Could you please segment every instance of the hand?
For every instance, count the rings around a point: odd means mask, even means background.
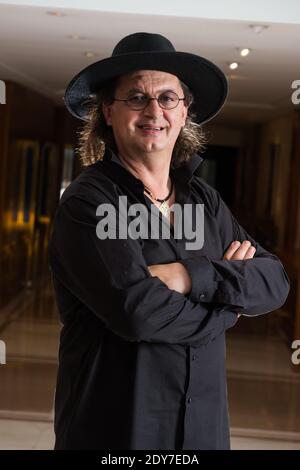
[[[224,254],[223,259],[226,260],[241,260],[252,259],[254,256],[256,249],[254,246],[252,246],[250,241],[246,240],[241,244],[239,241],[235,241],[231,243],[231,244]]]
[[[186,294],[190,292],[191,288],[191,279],[184,265],[179,262],[173,262],[175,263],[151,265],[148,268],[152,276],[157,276],[162,282],[166,284],[169,289],[174,290],[182,294]]]

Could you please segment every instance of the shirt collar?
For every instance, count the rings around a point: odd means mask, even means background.
[[[137,178],[130,172],[126,169],[116,154],[110,149],[106,148],[103,160],[105,167],[109,170],[111,175],[115,174],[119,180],[120,180],[124,183],[134,187],[140,187],[144,188],[142,181]],[[171,170],[170,172],[174,179],[180,181],[180,183],[189,183],[193,177],[194,173],[203,161],[204,160],[201,156],[197,154],[193,154],[188,161],[183,162],[180,166],[176,168]]]
[[[120,159],[118,155],[113,152],[112,151],[111,161],[113,161],[123,166],[124,168],[124,166]]]

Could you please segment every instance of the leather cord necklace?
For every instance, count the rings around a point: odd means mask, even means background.
[[[155,198],[150,190],[145,187],[144,186],[144,190],[151,196],[151,198],[160,203],[159,209],[163,214],[163,215],[167,217],[169,216],[170,208],[167,202],[167,200],[171,197],[173,190],[173,181],[171,177],[171,186],[169,194],[163,199]]]

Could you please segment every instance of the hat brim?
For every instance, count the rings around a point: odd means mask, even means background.
[[[211,119],[220,111],[227,97],[228,87],[225,75],[215,64],[200,56],[183,52],[137,52],[128,54],[123,54],[98,61],[85,68],[72,79],[65,92],[64,101],[71,114],[80,119],[85,120],[88,110],[87,101],[91,95],[99,90],[103,84],[116,77],[138,70],[160,70],[175,75],[189,87],[194,97],[194,102],[190,110],[195,114],[195,120],[199,123],[204,123]]]

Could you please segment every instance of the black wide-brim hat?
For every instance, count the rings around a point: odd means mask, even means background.
[[[189,87],[194,97],[194,101],[190,110],[195,114],[195,120],[199,123],[207,122],[217,114],[225,102],[228,90],[227,80],[223,72],[212,62],[200,56],[184,52],[177,52],[171,42],[161,35],[142,32],[138,32],[125,37],[115,46],[111,57],[95,62],[84,69],[73,78],[67,87],[64,98],[65,104],[72,115],[83,120],[87,119],[89,99],[104,85],[108,85],[109,81],[119,76],[138,70],[157,70],[169,73],[176,76]]]

